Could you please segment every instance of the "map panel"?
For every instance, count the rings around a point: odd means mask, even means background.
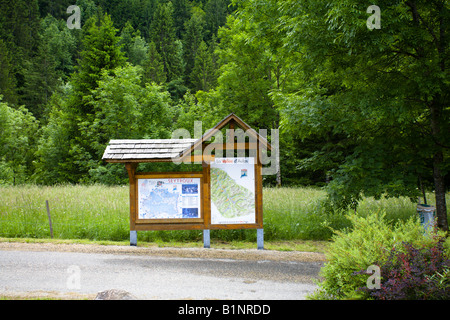
[[[171,178],[169,179],[138,179],[138,219],[172,219],[195,218],[200,218],[200,178]]]
[[[211,165],[211,224],[240,224],[255,223],[255,179],[254,158],[216,158]]]

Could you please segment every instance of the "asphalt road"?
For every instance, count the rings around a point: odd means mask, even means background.
[[[183,257],[134,254],[129,252],[116,254],[95,252],[91,253],[81,252],[6,250],[0,248],[0,295],[13,296],[45,296],[65,298],[94,298],[98,292],[110,289],[118,289],[127,291],[140,299],[226,299],[239,300],[243,299],[294,300],[305,299],[306,294],[313,292],[316,287],[311,280],[317,277],[323,262],[316,261],[258,260]]]

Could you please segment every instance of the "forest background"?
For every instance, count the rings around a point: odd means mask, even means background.
[[[354,1],[208,0],[66,0],[0,1],[0,184],[127,184],[127,175],[124,166],[104,163],[100,160],[109,139],[169,138],[174,130],[184,127],[193,133],[193,121],[202,121],[204,131],[233,111],[254,129],[280,129],[280,173],[264,177],[264,186],[277,185],[291,186],[314,185],[326,188],[330,208],[356,207],[363,197],[409,197],[415,201],[428,190],[434,192],[439,228],[448,230],[445,194],[450,182],[449,167],[450,128],[449,113],[449,4],[445,1]],[[75,3],[81,10],[81,29],[69,29],[67,8]],[[380,6],[381,28],[367,28],[368,5]],[[170,165],[146,164],[148,171],[171,170]]]

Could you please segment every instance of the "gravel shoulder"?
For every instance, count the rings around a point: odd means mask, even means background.
[[[149,247],[85,244],[67,244],[45,243],[0,242],[0,250],[23,251],[49,251],[70,252],[93,253],[118,254],[125,255],[140,255],[169,257],[188,258],[223,259],[248,260],[286,261],[307,262],[326,262],[325,255],[321,253],[311,252],[287,251],[264,250],[250,249],[217,249],[211,248],[207,249],[201,248],[191,248]]]

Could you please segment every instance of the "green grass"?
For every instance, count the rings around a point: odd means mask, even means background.
[[[69,186],[47,187],[25,185],[17,187],[0,187],[0,237],[50,238],[49,224],[45,201],[49,201],[54,237],[63,239],[122,240],[129,236],[128,195],[128,187],[110,187],[98,185],[92,186]]]
[[[50,187],[30,185],[22,186],[0,186],[0,238],[26,238],[43,239],[50,238],[50,233],[45,201],[49,201],[54,237],[56,239],[84,239],[96,241],[129,241],[129,186],[112,186],[95,185],[91,186],[71,185]],[[288,241],[292,243],[298,242],[300,247],[307,241],[329,240],[333,232],[328,227],[339,229],[350,226],[344,215],[326,212],[320,201],[325,197],[325,192],[315,188],[264,188],[263,200],[264,218],[264,235],[266,243],[282,243]],[[416,205],[406,198],[375,200],[367,197],[361,203],[358,209],[359,214],[364,215],[373,210],[385,210],[388,218],[394,221],[406,219],[416,213]],[[152,231],[138,232],[138,241],[154,243],[161,246],[171,243],[202,242],[202,231],[182,231]],[[256,243],[256,230],[212,230],[211,241],[228,245],[233,243],[238,246],[242,243]],[[280,246],[281,250],[291,250],[294,246]]]

